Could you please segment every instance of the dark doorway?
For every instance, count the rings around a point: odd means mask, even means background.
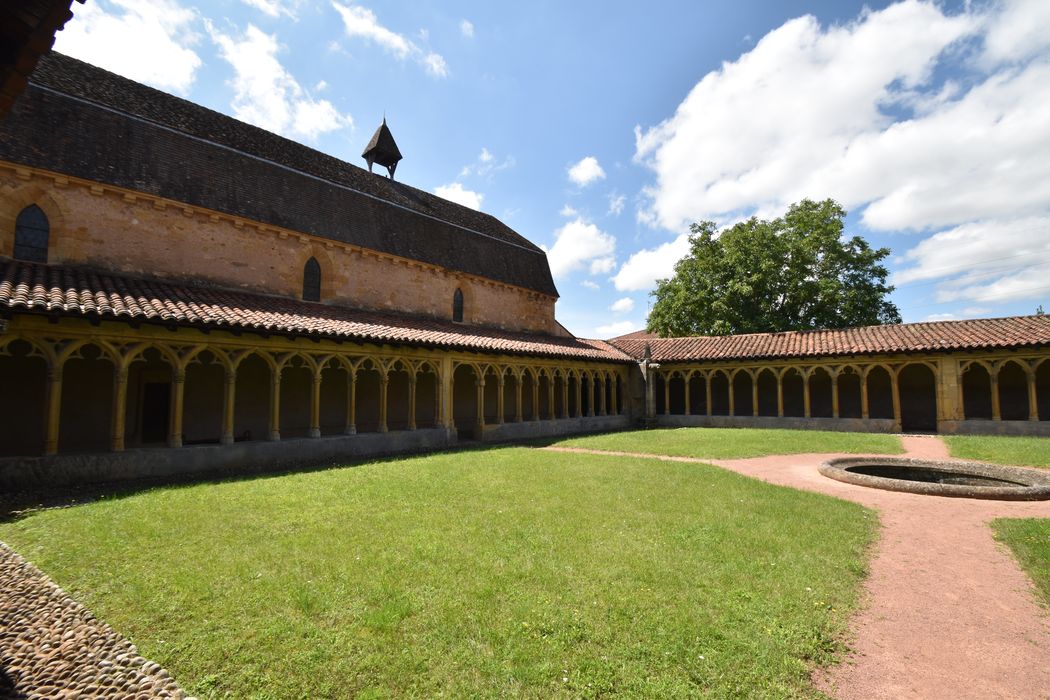
[[[901,427],[904,432],[937,432],[937,414],[935,377],[933,372],[928,366],[921,364],[909,364],[899,373],[899,384],[901,415]]]
[[[141,433],[143,443],[166,443],[170,416],[171,383],[145,383],[143,390],[142,421]]]

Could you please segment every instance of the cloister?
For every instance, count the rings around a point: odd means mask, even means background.
[[[120,451],[132,447],[219,444],[442,428],[461,438],[497,439],[499,425],[622,414],[627,366],[531,357],[495,356],[363,344],[352,346],[303,339],[228,337],[188,330],[140,329],[122,332],[117,323],[106,334],[84,322],[82,333],[69,329],[60,334],[41,319],[19,319],[30,329],[0,334],[0,411],[11,418],[0,427],[0,456]]]
[[[717,365],[665,363],[654,371],[653,403],[656,416],[674,416],[824,419],[852,419],[866,422],[881,421],[886,429],[897,431],[957,431],[971,421],[1026,422],[1050,421],[1050,356],[1044,352],[1002,353],[960,357],[898,358],[866,361],[855,358],[830,358],[822,362],[797,362]]]

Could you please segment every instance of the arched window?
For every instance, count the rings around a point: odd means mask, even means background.
[[[308,301],[320,301],[321,291],[321,270],[318,261],[312,256],[305,264],[303,276],[303,288],[302,299]]]
[[[463,322],[464,312],[464,301],[461,289],[457,289],[454,294],[453,301],[453,309],[452,320],[455,322]]]
[[[45,214],[37,205],[33,204],[23,209],[18,216],[16,222],[14,253],[14,258],[28,261],[46,263],[47,259],[49,235],[49,223]]]

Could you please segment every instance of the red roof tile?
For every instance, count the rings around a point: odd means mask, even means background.
[[[55,314],[97,316],[106,319],[195,326],[278,334],[313,336],[362,342],[430,346],[479,352],[516,354],[618,362],[631,361],[630,357],[604,341],[517,333],[424,318],[372,312],[209,287],[195,287],[127,277],[78,268],[13,261],[0,262],[0,309]]]
[[[1050,345],[1050,315],[870,326],[835,330],[822,330],[719,336],[643,339],[612,339],[610,343],[638,359],[644,356],[646,343],[650,346],[654,362],[668,362],[784,359],[829,356],[950,351],[1043,346]]]

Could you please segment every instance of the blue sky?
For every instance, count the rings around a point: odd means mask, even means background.
[[[556,315],[572,332],[588,337],[610,337],[643,327],[655,279],[667,276],[686,249],[688,223],[708,218],[726,225],[749,215],[776,216],[797,199],[835,197],[850,211],[848,232],[890,249],[894,298],[906,321],[1026,314],[1050,303],[1050,4],[1040,0],[956,3],[756,2],[497,2],[302,0],[156,0],[88,0],[56,40],[56,49],[274,131],[355,164],[384,113],[404,156],[397,179],[493,214],[547,250],[561,296]]]

